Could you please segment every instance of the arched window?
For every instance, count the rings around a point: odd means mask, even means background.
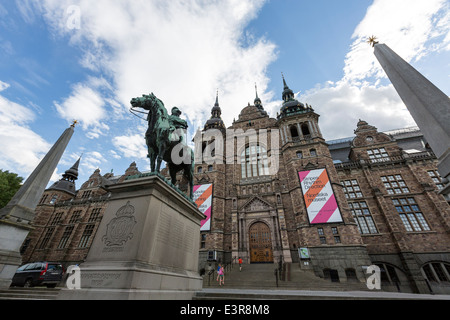
[[[422,269],[425,276],[428,281],[435,283],[444,283],[448,285],[450,282],[450,264],[443,262],[432,262],[434,263],[429,263],[423,266]]]
[[[305,136],[310,135],[310,132],[308,124],[305,123],[301,125],[302,134]]]
[[[261,146],[249,146],[242,152],[241,157],[241,165],[242,177],[243,179],[261,176],[269,175],[269,171],[267,150]]]
[[[299,133],[297,127],[294,125],[290,127],[290,131],[292,139],[300,138],[299,137]]]

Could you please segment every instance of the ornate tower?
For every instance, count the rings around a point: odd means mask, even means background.
[[[215,103],[211,111],[211,117],[206,123],[203,131],[198,131],[194,140],[196,153],[194,179],[194,200],[207,217],[201,227],[201,241],[199,261],[205,262],[212,259],[222,261],[226,260],[224,251],[225,215],[225,207],[226,185],[225,172],[226,168],[225,161],[225,146],[226,128],[224,122],[221,117],[222,112],[220,107],[218,94],[217,92]]]
[[[347,204],[345,196],[327,144],[323,138],[319,126],[319,116],[312,107],[297,100],[283,77],[284,90],[282,95],[283,101],[277,123],[281,132],[281,162],[279,175],[281,199],[288,232],[290,251],[302,248],[308,248],[312,262],[301,266],[308,268],[313,268],[317,275],[323,276],[323,270],[333,270],[338,273],[340,279],[346,279],[345,270],[351,269],[358,273],[358,278],[364,279],[361,263],[370,263],[369,257]],[[337,253],[337,258],[331,256]]]
[[[319,115],[315,113],[313,108],[307,104],[306,105],[296,100],[293,91],[288,86],[283,75],[284,90],[282,94],[283,104],[280,111],[281,112],[278,116],[278,121],[281,132],[282,144],[284,145],[289,143],[303,141],[309,144],[313,142],[324,141],[318,124]]]
[[[210,129],[217,129],[225,131],[224,130],[226,129],[223,121],[221,117],[222,112],[219,103],[219,101],[218,92],[216,96],[216,101],[214,106],[211,111],[211,117],[207,122],[204,127],[204,131],[206,131]]]
[[[76,193],[75,181],[78,180],[78,170],[81,158],[76,161],[76,162],[73,166],[62,175],[62,179],[56,182],[49,188],[45,191],[55,190],[56,191],[62,191],[74,196]]]

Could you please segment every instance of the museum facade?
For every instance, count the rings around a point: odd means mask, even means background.
[[[365,279],[365,271],[369,265],[378,265],[381,270],[382,285],[388,290],[428,293],[450,292],[450,206],[439,191],[443,186],[437,168],[437,160],[418,128],[409,128],[387,132],[380,132],[368,122],[361,120],[355,125],[355,135],[351,138],[325,142],[319,124],[319,116],[312,107],[297,100],[284,79],[283,103],[276,118],[271,118],[265,110],[259,97],[245,107],[229,128],[223,123],[218,97],[211,111],[211,117],[197,134],[194,140],[196,153],[194,200],[208,218],[202,224],[200,235],[199,267],[204,269],[211,262],[233,262],[239,257],[246,263],[279,263],[294,264],[320,277],[342,282]],[[101,174],[99,169],[77,191],[75,186],[79,161],[63,175],[62,179],[46,190],[37,209],[33,230],[22,245],[23,262],[47,260],[60,261],[67,265],[83,263],[109,201],[108,186],[142,174],[133,162],[123,175]],[[180,174],[178,184],[182,190],[186,184]]]

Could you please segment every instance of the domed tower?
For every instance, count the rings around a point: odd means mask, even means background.
[[[67,193],[73,196],[76,194],[75,181],[78,180],[78,170],[81,158],[79,158],[73,166],[62,175],[62,179],[56,182],[49,188],[45,191],[62,191]]]
[[[218,92],[216,96],[216,101],[214,106],[211,111],[211,117],[206,123],[204,128],[204,132],[210,129],[218,129],[222,131],[225,131],[226,129],[225,125],[221,117],[222,112],[219,103]]]
[[[283,145],[289,143],[302,141],[311,141],[317,139],[324,141],[318,124],[319,115],[315,113],[313,108],[307,104],[306,105],[296,100],[293,91],[288,86],[283,75],[284,90],[282,96],[283,102],[278,119],[280,125],[282,141]]]

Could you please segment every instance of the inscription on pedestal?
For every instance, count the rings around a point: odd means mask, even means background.
[[[121,278],[121,273],[110,273],[99,272],[95,273],[82,273],[82,280],[86,281],[90,281],[92,287],[93,286],[101,286],[103,285],[105,281],[118,280]]]
[[[193,252],[193,247],[194,237],[195,233],[192,227],[186,226],[182,222],[171,216],[167,213],[161,212],[159,219],[159,224],[157,236],[157,241],[169,244],[168,245],[177,249],[181,249],[188,252]]]

